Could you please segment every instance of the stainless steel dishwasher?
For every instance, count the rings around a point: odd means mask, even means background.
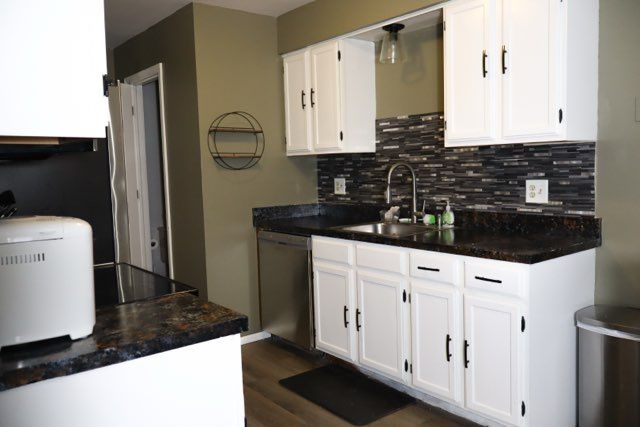
[[[260,309],[261,321],[263,330],[305,349],[313,349],[313,298],[311,272],[311,241],[310,237],[263,231],[258,231],[260,300]]]

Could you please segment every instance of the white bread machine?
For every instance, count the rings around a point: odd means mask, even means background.
[[[91,335],[95,322],[92,235],[91,226],[85,221],[73,218],[46,216],[24,216],[0,220],[0,348],[7,346],[32,342],[69,335],[73,340]]]

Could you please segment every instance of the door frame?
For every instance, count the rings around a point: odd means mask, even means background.
[[[158,87],[159,121],[160,128],[161,150],[162,155],[163,187],[165,211],[167,250],[167,261],[169,278],[174,279],[173,256],[172,219],[171,212],[168,157],[165,109],[164,78],[164,68],[162,63],[158,63],[141,71],[129,76],[124,79],[124,83],[134,86],[136,90],[136,95],[133,100],[134,110],[143,112],[142,85],[152,82],[157,81]],[[141,177],[144,183],[143,187],[145,192],[148,192],[146,181],[147,177],[146,162],[145,147],[140,142],[144,140],[144,114],[137,114],[137,130],[136,135],[138,152],[141,154],[141,160],[139,164]],[[144,194],[145,206],[145,215],[148,220],[148,194]]]

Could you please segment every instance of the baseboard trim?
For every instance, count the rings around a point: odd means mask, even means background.
[[[262,340],[269,338],[271,334],[265,331],[260,332],[244,336],[241,337],[241,345],[243,345]]]

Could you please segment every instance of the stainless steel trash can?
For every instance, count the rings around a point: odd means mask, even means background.
[[[640,426],[640,309],[606,306],[590,306],[576,312],[576,324],[578,328],[578,418],[580,427],[615,427]]]

